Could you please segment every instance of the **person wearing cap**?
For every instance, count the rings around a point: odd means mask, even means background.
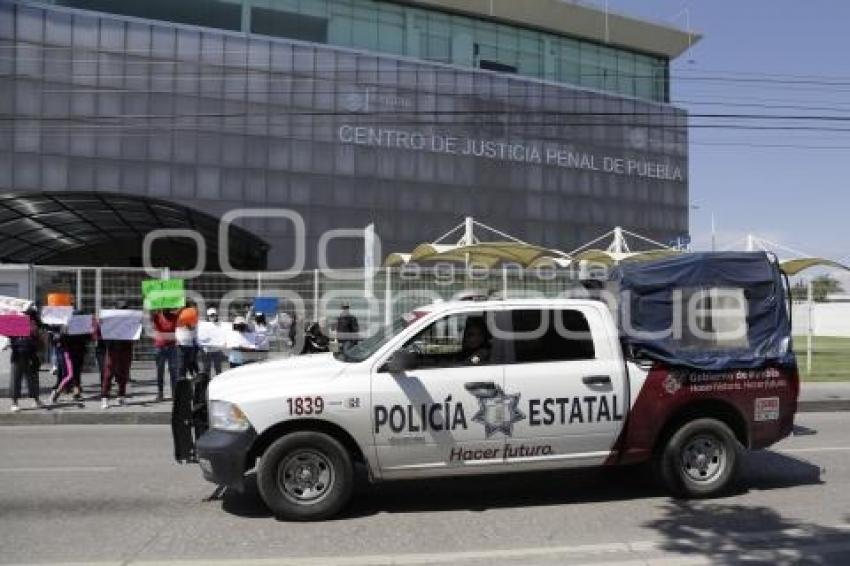
[[[204,345],[203,350],[202,362],[203,364],[203,372],[210,378],[221,373],[223,363],[225,356],[221,346]],[[206,312],[207,321],[216,325],[220,324],[217,310],[213,307],[209,307]]]
[[[357,319],[350,311],[350,304],[346,302],[341,305],[341,312],[338,318],[336,327],[337,339],[340,345],[342,351],[356,344],[359,340],[359,324]]]

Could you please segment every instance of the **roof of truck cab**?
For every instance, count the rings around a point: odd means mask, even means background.
[[[459,301],[455,300],[423,305],[411,310],[415,312],[441,312],[458,309],[473,310],[477,307],[483,308],[504,307],[545,307],[549,308],[564,307],[598,306],[601,301],[587,298],[567,298],[559,299],[537,298],[519,298],[517,299],[497,299],[482,301]]]

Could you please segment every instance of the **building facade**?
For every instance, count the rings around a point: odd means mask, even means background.
[[[302,215],[306,230],[306,267],[315,266],[320,236],[333,228],[361,229],[373,221],[385,255],[431,241],[468,215],[527,241],[568,251],[618,225],[664,242],[688,233],[687,114],[669,103],[669,61],[695,40],[680,31],[555,1],[541,0],[538,9],[513,14],[515,2],[332,0],[146,0],[59,0],[49,3],[0,0],[0,186],[0,193],[15,195],[94,192],[107,197],[121,194],[166,201],[217,219],[233,209],[290,209]],[[238,223],[268,244],[268,267],[287,268],[294,257],[294,226],[283,218],[244,218]],[[333,266],[362,266],[363,242],[350,238],[331,241],[327,251]],[[84,245],[43,262],[98,261]],[[139,246],[139,238],[127,235],[126,246]]]

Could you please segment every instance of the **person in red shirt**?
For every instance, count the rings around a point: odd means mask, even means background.
[[[101,377],[101,409],[109,409],[109,396],[113,378],[118,386],[118,406],[123,406],[125,402],[126,391],[130,376],[133,354],[133,341],[109,339],[103,341],[105,346],[105,354]],[[116,309],[128,309],[127,301],[119,301]]]
[[[154,334],[155,358],[158,390],[157,401],[162,401],[164,397],[164,371],[167,364],[169,373],[171,392],[173,393],[179,370],[179,357],[175,335],[179,313],[179,309],[169,309],[151,312],[151,318]]]

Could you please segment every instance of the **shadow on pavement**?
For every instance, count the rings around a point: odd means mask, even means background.
[[[759,506],[730,505],[712,502],[672,501],[665,508],[665,517],[644,524],[663,536],[659,550],[680,555],[684,558],[691,557],[707,558],[712,564],[718,564],[827,565],[850,564],[850,530],[821,526],[783,517],[773,509]]]
[[[666,497],[666,492],[655,480],[649,466],[590,468],[559,471],[389,482],[372,485],[367,484],[365,470],[359,470],[354,497],[339,519],[355,518],[380,513],[404,513],[461,510],[483,511],[496,508],[542,506]],[[804,461],[773,452],[754,452],[744,458],[738,493],[751,489],[766,490],[821,483],[819,468]],[[249,476],[244,494],[227,489],[221,500],[224,511],[238,516],[255,518],[272,516],[258,494],[254,476]]]

